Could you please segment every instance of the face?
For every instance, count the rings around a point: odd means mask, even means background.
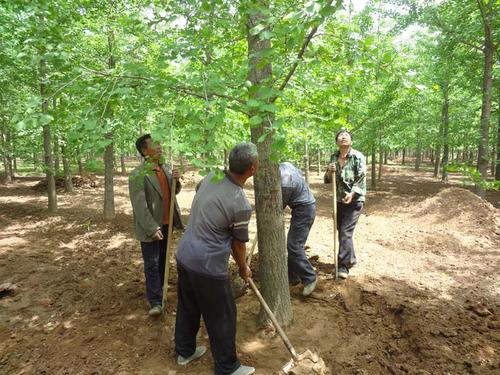
[[[160,143],[155,141],[151,138],[146,139],[146,148],[144,152],[146,156],[148,156],[153,159],[158,159],[162,154],[162,147]]]
[[[352,142],[350,134],[347,132],[343,132],[339,134],[336,141],[337,146],[351,146],[352,144]]]

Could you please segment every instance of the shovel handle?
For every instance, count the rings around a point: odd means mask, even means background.
[[[251,287],[253,291],[259,300],[262,306],[263,307],[278,333],[282,339],[285,345],[291,354],[294,360],[298,360],[298,356],[295,350],[287,336],[277,321],[274,315],[267,304],[251,278],[247,280]]]
[[[334,262],[335,266],[334,273],[334,278],[337,279],[338,277],[338,260],[337,237],[337,202],[336,179],[336,172],[332,172],[332,181],[333,203],[333,209],[332,213],[333,223],[333,230],[334,252]]]

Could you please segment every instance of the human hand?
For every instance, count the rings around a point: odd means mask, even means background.
[[[239,274],[242,279],[246,282],[248,282],[248,279],[252,277],[252,272],[248,265],[243,266],[245,267],[240,267],[239,270]]]
[[[351,203],[352,200],[354,196],[354,193],[352,192],[350,193],[346,193],[346,194],[342,200],[343,203],[347,204]]]
[[[330,163],[328,166],[328,172],[336,172],[336,163]]]
[[[172,171],[172,176],[173,178],[178,180],[181,176],[180,171],[176,168],[175,167]]]
[[[152,235],[153,240],[158,241],[163,240],[163,235],[160,229],[158,229],[153,235],[153,237]]]

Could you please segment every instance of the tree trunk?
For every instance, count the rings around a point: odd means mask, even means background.
[[[415,163],[415,170],[418,171],[420,170],[421,161],[422,153],[422,145],[420,137],[420,133],[418,129],[417,131],[417,145]]]
[[[123,153],[121,153],[120,158],[121,169],[121,173],[122,175],[126,175],[127,174],[125,162],[125,154]]]
[[[265,118],[260,125],[251,129],[251,139],[258,146],[260,165],[259,173],[254,177],[255,200],[259,249],[259,272],[261,292],[280,324],[287,325],[292,321],[293,315],[289,291],[287,264],[287,257],[282,208],[281,184],[279,173],[278,164],[271,160],[271,134],[267,135],[262,143],[257,141],[270,126],[269,120],[274,119],[271,115]],[[260,87],[272,83],[272,67],[270,63],[262,62],[261,52],[271,48],[271,43],[269,39],[260,40],[260,34],[251,35],[249,31],[258,24],[262,24],[266,17],[262,11],[270,9],[266,0],[255,0],[251,6],[255,10],[249,17],[247,24],[247,35],[249,66],[249,79],[253,87]],[[261,309],[260,321],[267,321],[267,315]],[[256,99],[260,99],[256,90],[249,95]]]
[[[500,180],[500,113],[498,113],[497,116],[497,126],[496,147],[496,156],[495,161],[496,159],[495,166],[495,174],[494,176],[495,180]],[[500,101],[499,103],[499,108],[500,106]]]
[[[381,140],[380,138],[379,151],[379,158],[378,171],[378,175],[377,180],[380,181],[382,177],[383,158],[383,149],[382,147]]]
[[[104,184],[104,218],[107,220],[111,220],[115,218],[114,189],[113,178],[114,180],[114,155],[113,132],[109,130],[104,137],[111,142],[105,147],[104,160],[105,169]],[[108,51],[109,55],[108,64],[108,68],[112,71],[115,67],[115,60],[113,52],[114,48],[114,35],[113,30],[109,27],[108,34]],[[113,118],[113,110],[108,100],[105,110],[106,117],[110,122]]]
[[[442,107],[442,117],[443,135],[442,139],[443,145],[443,156],[441,166],[442,170],[442,174],[441,178],[443,182],[448,181],[448,173],[447,168],[449,160],[449,141],[448,137],[449,129],[449,99],[448,95],[449,91],[449,86],[447,82],[443,86],[443,99],[444,99]]]
[[[384,165],[387,165],[388,163],[388,154],[387,150],[384,150]]]
[[[309,149],[308,142],[309,141],[305,140],[304,145],[304,151],[305,155],[304,159],[305,169],[305,180],[308,185],[309,183],[309,170],[310,166],[309,153]]]
[[[6,133],[1,127],[0,129],[0,140],[2,148],[2,158],[4,166],[5,174],[5,182],[8,183],[12,183],[13,179],[11,164],[9,158],[9,148],[7,140]]]
[[[482,89],[482,99],[481,118],[480,122],[481,126],[481,137],[478,149],[478,158],[477,167],[483,179],[487,180],[488,156],[489,124],[491,111],[492,93],[493,58],[494,54],[494,46],[492,36],[492,26],[490,16],[493,16],[488,12],[483,12],[484,16],[483,20],[484,30],[484,46],[483,50],[484,58],[483,84]],[[481,198],[485,198],[485,191],[480,185],[476,184],[474,189],[476,194]],[[481,1],[479,6],[485,7],[488,5],[483,5]]]
[[[319,177],[321,174],[321,149],[318,148],[317,153],[317,173]]]
[[[376,179],[377,181],[376,168],[376,147],[375,142],[372,146],[371,153],[371,188],[372,190],[376,190],[377,184]]]
[[[78,171],[80,176],[84,174],[84,169],[83,162],[81,157],[78,157],[77,164],[78,162]]]
[[[403,148],[402,153],[402,165],[406,164],[405,163],[406,152],[406,148]]]
[[[54,174],[54,166],[52,150],[52,140],[50,123],[46,123],[43,127],[44,154],[48,199],[48,210],[51,214],[57,211],[57,201],[56,188]],[[42,104],[41,108],[43,114],[48,114],[48,102],[45,97],[46,93],[46,63],[44,59],[41,59],[39,64],[40,84],[40,93],[42,100]]]
[[[72,175],[71,171],[70,164],[67,154],[67,149],[65,146],[61,146],[61,150],[63,165],[64,181],[65,191],[68,193],[74,193],[74,189],[72,181]]]

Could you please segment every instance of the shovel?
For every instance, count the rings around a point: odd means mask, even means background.
[[[324,375],[327,374],[327,369],[323,360],[319,355],[313,352],[308,349],[299,355],[297,353],[287,336],[277,321],[274,315],[265,301],[251,278],[249,278],[248,282],[271,321],[293,358],[285,364],[281,369],[282,373],[291,375],[298,374]]]

